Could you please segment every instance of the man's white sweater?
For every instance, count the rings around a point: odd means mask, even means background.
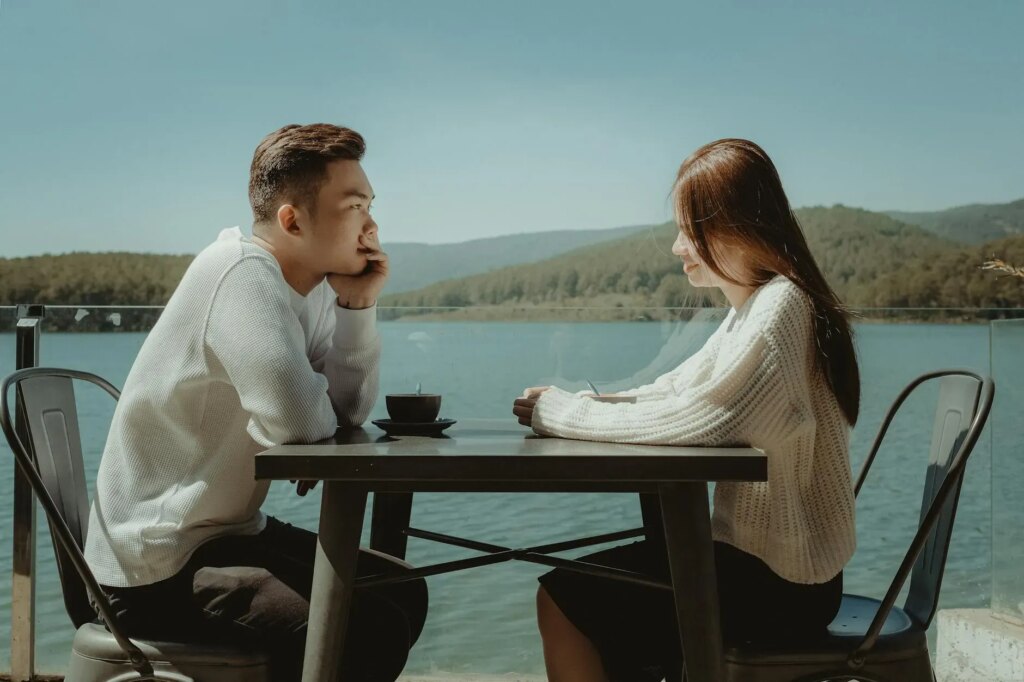
[[[203,541],[226,534],[256,534],[267,522],[260,510],[270,483],[254,479],[254,454],[286,442],[311,442],[331,436],[339,424],[361,424],[377,399],[380,346],[375,309],[349,310],[339,307],[334,293],[325,280],[303,298],[288,285],[275,258],[234,228],[226,230],[193,261],[138,354],[116,408],[99,469],[86,542],[86,557],[100,584],[116,587],[140,586],[174,576]]]
[[[848,454],[849,428],[836,400],[813,364],[817,347],[813,331],[813,314],[809,299],[796,285],[781,275],[756,290],[738,311],[733,309],[705,345],[679,367],[646,386],[622,393],[638,395],[637,403],[602,403],[555,388],[543,393],[535,405],[533,427],[539,433],[577,439],[633,443],[715,446],[746,443],[767,453],[768,482],[720,482],[715,487],[712,537],[761,558],[774,572],[790,581],[807,584],[824,582],[837,575],[853,554],[856,546],[853,486]]]

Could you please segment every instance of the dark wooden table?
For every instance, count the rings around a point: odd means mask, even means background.
[[[324,481],[303,678],[303,682],[335,680],[344,643],[367,493],[375,492],[374,547],[404,556],[404,533],[414,492],[635,492],[659,500],[688,682],[715,682],[722,679],[722,648],[707,487],[711,481],[766,481],[767,465],[764,453],[751,448],[716,448],[626,445],[538,437],[510,420],[461,420],[441,437],[389,437],[375,427],[340,431],[331,440],[309,445],[282,445],[256,456],[256,479],[311,479]],[[539,553],[477,544],[500,559],[539,558]],[[424,575],[444,572],[427,570]]]

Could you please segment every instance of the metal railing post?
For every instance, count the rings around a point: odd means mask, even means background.
[[[30,682],[34,679],[35,627],[35,509],[32,490],[27,479],[15,464],[14,478],[13,511],[12,598],[11,603],[11,682]],[[39,342],[41,321],[45,314],[45,307],[41,305],[20,305],[17,312],[16,351],[16,369],[39,366]],[[15,395],[16,430],[23,443],[31,447],[19,397]]]

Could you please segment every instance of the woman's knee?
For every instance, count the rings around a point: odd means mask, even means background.
[[[538,626],[542,636],[550,636],[564,631],[568,628],[574,628],[542,584],[537,590],[536,603]]]

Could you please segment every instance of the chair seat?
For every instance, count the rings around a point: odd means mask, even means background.
[[[153,664],[168,663],[177,666],[222,666],[236,668],[260,668],[269,666],[269,657],[262,652],[214,644],[190,642],[167,642],[144,640],[132,638],[132,642],[138,646]],[[111,634],[102,624],[88,623],[78,628],[73,641],[73,652],[83,657],[120,664],[128,664],[128,657]]]
[[[844,661],[857,646],[866,633],[881,604],[878,600],[844,593],[839,612],[826,631],[794,641],[751,641],[726,643],[725,658],[728,663],[742,665]],[[870,655],[871,660],[884,660],[918,656],[927,646],[926,633],[901,609],[895,606],[890,611]]]

